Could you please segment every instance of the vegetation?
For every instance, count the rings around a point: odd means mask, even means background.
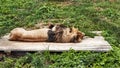
[[[101,52],[81,51],[77,52],[73,50],[61,53],[51,53],[48,51],[42,53],[28,54],[24,56],[22,56],[18,58],[6,57],[4,57],[4,60],[0,62],[0,67],[3,68],[44,68],[48,67],[53,68],[98,68],[119,68],[120,66],[120,6],[120,1],[118,0],[0,0],[0,36],[1,36],[7,33],[12,29],[16,27],[32,28],[34,25],[34,24],[42,22],[48,23],[49,22],[58,23],[62,23],[66,25],[67,26],[73,26],[79,28],[79,30],[80,30],[86,33],[86,35],[92,35],[88,32],[91,31],[99,30],[103,31],[103,34],[102,34],[105,38],[111,45],[114,48],[111,51],[102,53]]]

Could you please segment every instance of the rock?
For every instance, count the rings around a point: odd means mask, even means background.
[[[82,51],[80,50],[86,51],[84,50],[97,51],[108,51],[112,49],[112,48],[109,43],[105,40],[104,41],[104,37],[102,36],[95,36],[94,38],[86,37],[81,41],[83,42],[77,43],[61,43],[47,42],[27,42],[13,41],[9,41],[8,38],[9,36],[7,35],[1,38],[3,39],[0,39],[0,50],[3,51],[45,51],[47,50],[55,52],[59,52],[68,51],[69,49],[73,49],[77,51]]]

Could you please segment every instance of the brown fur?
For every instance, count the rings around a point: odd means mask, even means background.
[[[74,42],[74,43],[82,41],[80,40],[83,39],[84,34],[77,29],[73,27],[74,28],[68,28],[60,24],[55,25],[51,24],[48,25],[49,28],[45,28],[37,29],[29,31],[24,30],[26,29],[21,28],[17,28],[13,29],[10,33],[10,37],[9,40],[18,41],[30,41],[34,42],[35,41],[44,42],[48,41],[52,42],[65,43]]]
[[[56,32],[55,33],[55,42],[60,42],[64,43],[71,42],[76,42],[74,43],[79,42],[83,39],[84,35],[84,34],[77,29],[73,27],[74,28],[68,28],[62,25],[55,25],[57,26],[53,27],[52,31]]]

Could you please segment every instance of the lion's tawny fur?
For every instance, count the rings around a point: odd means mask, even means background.
[[[26,29],[20,28],[16,28],[14,29],[10,32],[10,36],[9,40],[23,41],[42,41],[40,42],[45,41],[48,39],[48,33],[47,35],[48,30],[51,30],[46,28],[39,29],[28,31],[24,30]]]
[[[35,42],[33,41],[45,42],[49,41],[61,43],[65,43],[74,42],[74,43],[79,42],[83,39],[84,35],[82,32],[80,32],[77,28],[71,27],[73,28],[68,28],[60,24],[56,24],[58,25],[51,25],[47,26],[50,28],[42,28],[28,31],[22,28],[16,28],[11,31],[10,34],[9,40],[16,41],[30,41]],[[50,31],[52,32],[49,32]]]

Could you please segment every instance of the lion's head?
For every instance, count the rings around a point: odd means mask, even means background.
[[[79,42],[83,39],[84,35],[84,33],[80,32],[77,28],[71,27],[73,28],[68,28],[65,26],[61,24],[56,24],[58,25],[55,25],[50,29],[55,33],[54,38],[55,38],[54,41],[56,42],[60,42],[64,43],[75,42],[73,43]]]

